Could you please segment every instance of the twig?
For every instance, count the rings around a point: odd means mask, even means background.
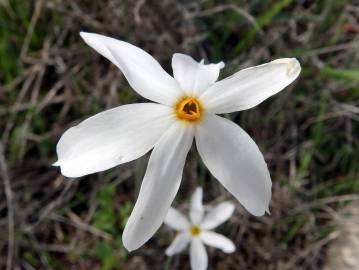
[[[139,0],[135,6],[134,9],[134,18],[135,22],[139,24],[140,22],[141,24],[141,20],[140,11],[142,7],[146,2],[146,0]]]
[[[8,214],[7,213],[8,221],[8,248],[6,268],[8,270],[10,270],[14,268],[12,268],[14,252],[14,216],[13,195],[12,190],[11,188],[7,165],[5,157],[4,148],[1,142],[0,143],[0,170],[4,185],[7,204],[7,208]]]
[[[231,10],[241,15],[249,21],[257,31],[261,34],[263,34],[263,32],[260,27],[257,23],[254,17],[244,10],[233,4],[229,4],[227,5],[223,5],[219,6],[209,9],[197,12],[190,14],[189,18],[196,18],[209,16],[214,14],[228,10]]]
[[[51,270],[53,269],[50,264],[48,259],[43,252],[41,252],[40,246],[38,241],[35,235],[31,233],[28,235],[34,249],[38,255],[42,263],[46,270]]]
[[[36,1],[35,10],[30,23],[21,51],[20,56],[21,59],[25,59],[31,40],[36,24],[41,13],[41,11],[43,6],[44,0],[38,0],[40,1]]]
[[[359,201],[359,195],[355,194],[349,194],[347,195],[335,196],[327,198],[320,199],[307,204],[302,205],[292,210],[291,213],[298,213],[308,209],[317,207],[328,204],[333,203],[343,202],[348,201]]]
[[[92,226],[84,222],[77,216],[72,212],[68,211],[69,219],[60,215],[53,213],[48,217],[49,219],[67,224],[68,225],[75,227],[79,229],[90,233],[98,237],[100,237],[106,240],[112,240],[112,236],[111,235]]]
[[[65,187],[62,191],[60,195],[52,202],[45,207],[43,209],[39,215],[37,222],[33,224],[27,226],[22,230],[29,233],[33,231],[35,227],[39,224],[46,218],[62,203],[63,199],[68,192],[69,191],[73,188],[73,186],[75,183],[75,181],[67,181]]]
[[[333,46],[325,47],[312,50],[308,51],[303,54],[303,56],[311,56],[329,53],[335,52],[339,51],[344,50],[354,49],[359,47],[359,45],[357,41],[353,42],[352,42],[340,44]]]

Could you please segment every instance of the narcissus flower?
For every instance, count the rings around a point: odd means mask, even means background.
[[[258,66],[242,70],[227,78],[216,82],[223,64],[204,64],[182,54],[174,54],[172,59],[173,77],[163,70],[157,61],[147,53],[139,48],[128,43],[97,34],[80,33],[85,42],[117,66],[123,73],[134,90],[144,97],[155,102],[123,105],[92,116],[64,133],[57,146],[58,161],[53,165],[61,167],[62,174],[68,177],[78,177],[105,170],[140,157],[153,148],[137,201],[126,226],[123,237],[124,246],[129,250],[137,249],[149,239],[161,225],[170,206],[179,188],[186,157],[194,138],[200,155],[208,169],[239,202],[253,215],[260,216],[267,212],[271,194],[271,179],[263,156],[255,143],[246,132],[234,123],[217,115],[251,108],[280,91],[298,77],[301,68],[297,60],[292,58],[283,58]]]
[[[191,200],[190,213],[190,217],[189,221],[182,213],[173,208],[170,208],[164,221],[166,225],[178,231],[178,233],[171,245],[166,249],[166,255],[171,256],[184,250],[190,243],[190,258],[191,268],[194,270],[202,270],[207,269],[208,261],[208,257],[205,249],[204,244],[218,248],[227,253],[231,253],[235,251],[235,245],[231,240],[224,236],[211,231],[212,230],[230,218],[234,210],[234,204],[227,202],[223,202],[208,211],[206,215],[202,204],[202,199],[203,193],[202,188],[198,187],[194,193]]]

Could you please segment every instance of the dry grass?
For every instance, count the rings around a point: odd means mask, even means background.
[[[94,113],[122,104],[142,101],[130,88],[120,72],[111,64],[84,44],[77,33],[82,30],[100,33],[123,39],[142,47],[156,58],[170,71],[170,60],[173,52],[188,52],[197,59],[203,58],[213,62],[224,59],[226,63],[224,74],[230,74],[235,70],[281,57],[298,57],[303,67],[302,75],[296,84],[252,110],[230,116],[258,142],[270,167],[274,186],[270,217],[255,218],[248,215],[238,203],[234,218],[219,230],[236,242],[239,251],[230,256],[209,248],[211,269],[320,269],[325,259],[327,245],[339,235],[335,213],[337,209],[354,200],[358,200],[359,127],[358,122],[359,41],[358,6],[350,1],[223,1],[128,0],[80,1],[42,0],[30,1],[11,0],[0,2],[0,133],[0,176],[4,188],[0,190],[0,269],[188,269],[187,253],[168,260],[164,255],[164,249],[171,241],[172,235],[163,227],[154,238],[138,251],[128,254],[123,248],[120,241],[125,222],[135,201],[146,165],[146,157],[114,169],[75,180],[64,179],[51,164],[56,160],[55,145],[63,131]],[[191,149],[177,203],[181,207],[198,183],[205,187],[205,201],[232,199],[210,175],[199,159],[196,150]]]

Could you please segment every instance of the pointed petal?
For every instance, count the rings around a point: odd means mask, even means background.
[[[291,83],[298,77],[301,70],[299,62],[294,58],[283,58],[261,65],[245,69],[242,70],[227,78],[216,83],[207,90],[200,98],[206,105],[206,109],[211,112],[218,114],[227,113],[249,109],[257,105],[266,99],[282,90]]]
[[[224,67],[224,63],[212,64],[205,65],[202,60],[200,63],[195,61],[193,58],[187,55],[177,53],[173,55],[172,61],[172,65],[174,77],[179,83],[182,89],[187,95],[192,96],[199,96],[210,86],[217,80],[219,75],[220,69]]]
[[[192,222],[192,224],[200,224],[200,223],[202,220],[204,212],[202,201],[203,195],[203,191],[201,187],[198,187],[192,196],[191,201],[190,214],[190,218]]]
[[[168,105],[173,105],[183,94],[176,80],[163,70],[159,63],[150,55],[141,49],[129,43],[112,38],[97,34],[80,32],[80,34],[86,43],[113,63],[122,71],[132,88],[142,96],[153,101]]]
[[[178,253],[179,253],[185,249],[190,241],[190,237],[188,233],[181,233],[177,235],[174,240],[168,248],[166,249],[165,254],[168,256],[172,256]]]
[[[263,156],[255,143],[248,134],[233,122],[221,117],[214,115],[209,115],[197,126],[196,137],[196,143],[198,151],[204,163],[210,171],[237,200],[251,213],[256,216],[260,216],[264,214],[268,207],[271,196],[271,179]]]
[[[163,222],[173,200],[178,190],[181,181],[183,168],[187,154],[191,146],[193,139],[193,128],[185,125],[179,122],[175,122],[171,127],[160,139],[156,145],[151,155],[145,176],[142,183],[137,201],[125,228],[123,235],[123,245],[130,251],[138,248],[146,242],[157,230]]]
[[[229,202],[223,202],[218,205],[210,210],[209,211],[204,218],[202,223],[201,224],[201,228],[208,230],[210,230],[218,226],[229,219],[232,215],[234,211],[235,208],[233,204]]]
[[[176,230],[180,231],[188,229],[190,225],[189,222],[185,216],[180,212],[174,208],[170,207],[165,218],[164,223],[168,226]]]
[[[208,256],[204,246],[200,238],[196,237],[194,238],[192,238],[192,239],[190,247],[190,259],[191,269],[194,270],[206,270],[208,265]]]
[[[126,105],[111,109],[95,115],[82,122],[78,125],[67,130],[60,139],[57,146],[58,161],[53,165],[61,167],[61,171],[64,176],[71,177],[78,177],[96,172],[103,171],[118,165],[138,158],[150,150],[159,139],[163,132],[169,128],[175,121],[172,115],[172,108],[163,105],[152,103],[143,103]]]
[[[203,231],[200,235],[200,237],[205,244],[211,246],[215,247],[222,250],[222,251],[226,253],[230,253],[234,252],[236,248],[234,244],[231,240],[224,236],[220,234],[214,232],[208,231]]]

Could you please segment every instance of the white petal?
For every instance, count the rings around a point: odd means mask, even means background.
[[[191,146],[193,139],[193,128],[185,125],[179,122],[175,122],[171,127],[161,138],[154,148],[150,158],[148,166],[142,183],[137,201],[125,228],[123,235],[123,245],[130,251],[138,248],[146,242],[157,230],[163,222],[173,200],[178,190],[181,181],[183,168],[187,154]]]
[[[231,217],[235,208],[233,204],[229,202],[223,202],[218,205],[210,210],[209,211],[204,218],[201,224],[201,228],[208,230],[212,229],[218,226],[227,220]]]
[[[78,177],[92,173],[106,170],[115,166],[138,158],[143,155],[151,149],[159,139],[163,132],[169,128],[175,121],[170,107],[153,103],[143,103],[126,105],[111,109],[95,115],[87,119],[76,126],[71,128],[64,133],[57,144],[58,161],[53,165],[60,166],[62,174],[68,177]]]
[[[242,70],[227,78],[216,83],[205,92],[200,98],[206,105],[206,110],[218,114],[244,110],[254,107],[269,97],[277,93],[283,89],[297,78],[301,70],[299,62],[294,58],[283,58],[261,65]]]
[[[174,77],[179,83],[182,89],[187,95],[192,96],[198,96],[202,93],[217,80],[219,75],[220,69],[224,67],[224,63],[222,62],[215,64],[210,64],[206,65],[201,62],[197,62],[191,57],[187,55],[177,53],[173,55],[172,61],[172,65]]]
[[[150,55],[141,49],[129,43],[112,38],[97,34],[80,32],[80,34],[86,43],[113,63],[122,71],[132,88],[145,98],[167,105],[173,105],[183,93],[175,79],[165,72],[158,62]]]
[[[174,240],[168,248],[166,249],[165,254],[168,256],[172,256],[175,254],[179,253],[185,249],[190,241],[190,237],[188,233],[181,233],[177,235]]]
[[[193,237],[190,246],[190,259],[191,269],[194,270],[203,270],[207,269],[208,263],[208,258],[207,253],[203,244],[199,237],[195,237],[194,239]]]
[[[179,231],[188,229],[188,228],[190,225],[186,217],[180,212],[174,208],[170,207],[170,208],[167,213],[165,218],[164,223],[168,226],[174,229]]]
[[[191,201],[190,213],[190,217],[192,224],[199,224],[202,220],[204,212],[202,201],[203,195],[203,191],[201,187],[198,187],[192,196]]]
[[[214,232],[208,231],[203,231],[200,235],[200,237],[205,244],[211,246],[221,249],[222,251],[226,253],[230,253],[234,252],[236,248],[234,244],[231,240],[224,236],[220,234]]]
[[[227,190],[235,196],[248,211],[254,215],[259,216],[263,215],[268,209],[269,202],[271,197],[271,179],[265,162],[263,156],[255,143],[248,134],[233,122],[221,117],[214,115],[209,115],[197,126],[196,139],[197,149],[205,164],[213,175],[220,181]]]

